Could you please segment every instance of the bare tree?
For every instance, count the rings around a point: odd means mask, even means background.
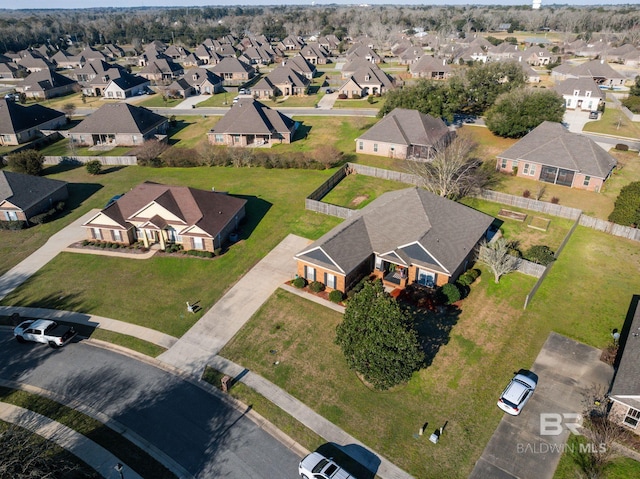
[[[407,161],[407,170],[420,178],[422,187],[431,192],[440,196],[455,200],[463,197],[485,186],[489,179],[486,171],[481,168],[481,161],[471,155],[475,144],[467,138],[457,137],[447,145],[443,143],[436,146],[432,158],[426,161]]]
[[[72,116],[75,112],[76,108],[75,104],[70,102],[71,103],[65,103],[62,108],[63,111],[69,120]]]
[[[151,139],[146,141],[141,145],[136,148],[133,153],[138,159],[141,164],[148,164],[152,162],[158,158],[169,146],[164,142],[159,141],[155,139]]]
[[[517,270],[521,259],[510,254],[511,246],[509,242],[504,238],[500,238],[495,241],[491,242],[484,240],[480,245],[478,257],[479,261],[486,264],[493,271],[495,283],[498,284],[501,276]]]

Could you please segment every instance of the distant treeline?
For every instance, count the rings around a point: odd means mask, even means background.
[[[589,40],[594,34],[606,34],[607,40],[637,44],[640,39],[640,10],[635,5],[587,7],[551,6],[532,11],[531,6],[371,6],[367,7],[330,5],[324,6],[203,7],[173,8],[150,7],[132,8],[105,8],[70,10],[0,10],[0,52],[14,51],[50,44],[53,48],[67,49],[73,46],[98,45],[108,43],[137,46],[155,40],[191,46],[201,43],[207,38],[218,38],[229,33],[239,38],[252,34],[263,34],[274,41],[288,35],[335,34],[339,37],[367,35],[379,43],[388,40],[391,34],[401,30],[420,29],[446,34],[456,33],[466,35],[476,32],[491,32],[506,24],[511,31],[535,31],[544,28]]]

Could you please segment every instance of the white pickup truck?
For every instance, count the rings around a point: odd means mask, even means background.
[[[14,330],[14,335],[17,341],[23,343],[29,341],[47,344],[53,348],[61,347],[67,343],[77,334],[73,327],[68,326],[58,325],[55,321],[44,319],[22,321]]]

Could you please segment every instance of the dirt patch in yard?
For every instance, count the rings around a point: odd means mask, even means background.
[[[359,196],[358,196],[351,201],[350,207],[356,207],[362,203],[364,201],[368,200],[370,196],[366,195],[361,195]]]

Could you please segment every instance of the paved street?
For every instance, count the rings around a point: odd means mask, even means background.
[[[216,396],[208,393],[191,383],[153,366],[115,353],[78,342],[56,351],[39,344],[18,344],[8,329],[0,332],[0,379],[17,381],[48,390],[108,416],[166,454],[195,477],[239,479],[293,479],[297,477],[298,453],[290,450],[248,418],[243,411],[239,411]]]

